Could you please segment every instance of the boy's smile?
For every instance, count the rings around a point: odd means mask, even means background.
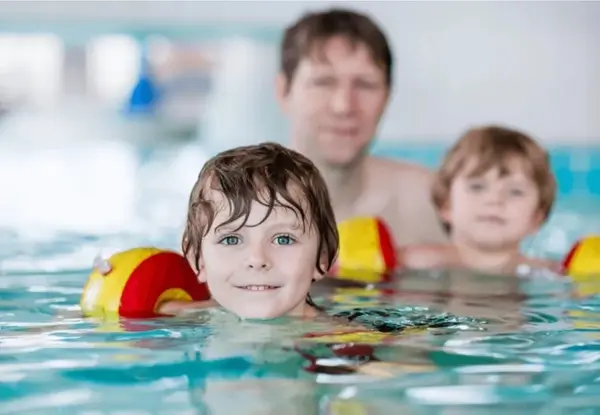
[[[319,238],[310,223],[301,223],[299,214],[290,207],[276,205],[270,210],[268,203],[253,201],[247,217],[243,216],[231,223],[226,223],[231,217],[229,204],[218,191],[212,191],[210,197],[218,209],[212,227],[202,241],[199,277],[201,281],[206,281],[215,300],[223,306],[244,318],[272,318],[284,315],[304,315],[308,306],[306,302],[306,295],[313,280],[321,278],[316,268],[318,253]]]
[[[474,161],[460,174],[456,178],[451,186],[450,199],[447,209],[442,212],[453,230],[453,235],[461,240],[465,239],[486,249],[498,249],[504,247],[516,245],[525,237],[536,230],[542,219],[540,211],[539,192],[535,185],[524,171],[521,160],[515,159],[509,163],[510,171],[502,175],[499,168],[492,168],[481,175],[473,176],[468,174],[473,168]]]

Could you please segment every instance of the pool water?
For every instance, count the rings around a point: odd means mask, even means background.
[[[177,249],[188,192],[205,156],[195,145],[147,149],[121,144],[85,144],[86,151],[73,150],[32,155],[4,152],[2,191],[7,192],[8,179],[26,171],[47,187],[32,196],[22,187],[12,187],[17,202],[38,200],[36,208],[9,209],[6,201],[1,206],[4,214],[0,230],[0,414],[374,414],[499,413],[597,413],[600,403],[600,283],[574,283],[560,277],[541,273],[525,277],[488,276],[455,271],[398,274],[392,285],[367,287],[329,280],[314,286],[314,298],[332,314],[352,319],[351,324],[324,317],[313,321],[282,319],[268,322],[242,321],[220,310],[197,312],[176,318],[134,321],[105,322],[80,318],[78,304],[82,288],[95,255],[148,244]],[[563,193],[547,227],[526,244],[531,253],[560,257],[579,236],[600,229],[596,198],[591,190],[586,195]],[[49,180],[47,165],[61,166]],[[379,328],[380,334],[364,334],[364,328]],[[350,328],[356,333],[334,334]],[[127,198],[129,188],[135,190],[133,197]]]

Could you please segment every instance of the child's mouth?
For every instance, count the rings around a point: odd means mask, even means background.
[[[498,216],[491,215],[488,215],[484,216],[479,216],[478,219],[479,221],[497,225],[503,225],[507,222],[504,219]]]
[[[268,285],[245,285],[241,286],[236,286],[236,289],[237,288],[249,291],[272,291],[277,289],[281,287],[280,286]]]

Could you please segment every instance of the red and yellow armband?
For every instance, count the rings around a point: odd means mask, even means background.
[[[577,294],[583,296],[596,294],[600,293],[600,236],[593,235],[581,239],[574,245],[563,261],[563,273],[573,279],[577,286],[576,288]]]
[[[392,271],[397,267],[396,248],[390,231],[381,219],[374,217],[357,217],[338,223],[338,230],[340,238],[340,246],[338,259],[332,270],[331,274],[338,278],[358,281],[366,283],[374,283],[390,281]]]
[[[201,301],[211,299],[206,284],[199,283],[193,270],[185,258],[177,253],[150,247],[145,248],[136,248],[117,253],[106,260],[97,259],[93,271],[89,276],[82,293],[80,304],[84,316],[109,317],[148,318],[160,316],[157,311],[162,303],[168,301]]]

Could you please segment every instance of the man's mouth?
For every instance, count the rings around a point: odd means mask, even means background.
[[[236,288],[248,291],[272,291],[282,287],[281,286],[271,285],[241,285],[239,286],[235,286]]]
[[[332,127],[327,129],[329,132],[335,135],[342,136],[354,136],[358,134],[358,128],[346,127]]]

